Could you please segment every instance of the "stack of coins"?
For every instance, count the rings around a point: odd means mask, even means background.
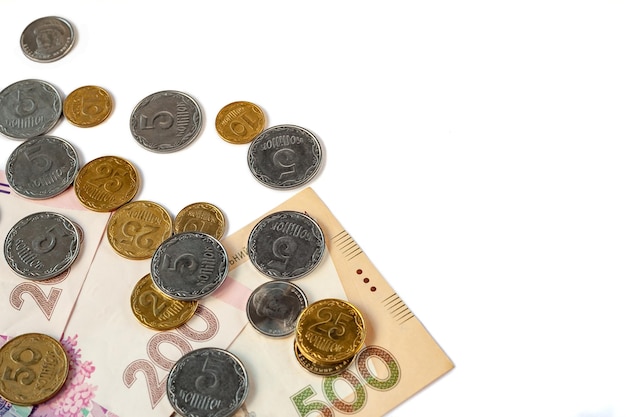
[[[55,396],[61,389],[66,382],[69,371],[69,360],[67,354],[60,343],[51,337],[40,333],[26,333],[18,336],[10,340],[0,348],[0,367],[3,371],[3,377],[0,383],[0,396],[12,404],[24,406],[33,406],[44,402]]]
[[[319,375],[334,375],[342,372],[349,367],[356,355],[364,344],[366,333],[363,316],[355,306],[344,300],[330,298],[320,300],[310,305],[301,313],[296,326],[294,345],[294,353],[299,364],[309,372]]]

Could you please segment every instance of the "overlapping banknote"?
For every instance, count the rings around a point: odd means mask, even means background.
[[[382,416],[453,368],[453,363],[391,287],[314,191],[307,187],[270,212],[292,210],[306,213],[318,222],[324,234],[327,249],[321,262],[311,273],[294,281],[306,293],[309,303],[326,298],[342,298],[356,306],[364,316],[368,330],[365,345],[348,369],[335,376],[321,376],[310,373],[301,366],[295,357],[293,336],[277,338],[263,335],[247,322],[246,303],[253,290],[270,279],[258,271],[248,259],[246,247],[250,231],[267,213],[263,214],[244,228],[222,240],[229,256],[229,271],[226,280],[218,290],[201,300],[197,311],[190,321],[175,330],[157,331],[143,326],[133,315],[130,303],[131,292],[138,280],[150,272],[150,260],[129,260],[119,256],[104,239],[99,248],[61,340],[70,357],[70,375],[62,391],[51,400],[33,408],[32,416],[121,417],[142,416],[169,417],[175,413],[166,396],[167,373],[183,354],[200,347],[215,347],[227,349],[241,360],[247,371],[250,383],[247,397],[237,416],[271,417],[321,415],[326,417],[338,415]]]

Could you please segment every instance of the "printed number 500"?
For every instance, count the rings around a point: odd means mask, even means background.
[[[360,352],[355,360],[358,373],[360,378],[352,372],[347,370],[338,375],[324,377],[322,381],[322,392],[328,402],[310,399],[316,395],[315,390],[309,385],[290,397],[294,406],[298,412],[300,417],[305,417],[314,412],[323,417],[334,417],[333,408],[343,413],[352,414],[361,411],[366,404],[367,396],[365,385],[376,390],[383,391],[390,390],[396,386],[400,379],[400,369],[397,361],[390,352],[381,347],[372,345],[365,348]],[[369,358],[377,358],[388,368],[387,376],[383,379],[374,376],[367,365]],[[335,387],[336,381],[345,381],[353,391],[353,400],[348,402],[338,396]]]

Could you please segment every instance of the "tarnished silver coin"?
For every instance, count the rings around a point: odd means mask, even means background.
[[[253,291],[248,299],[247,306],[247,317],[252,326],[261,333],[273,337],[281,337],[289,335],[295,331],[297,320],[300,314],[308,305],[307,298],[304,292],[296,285],[288,281],[269,281],[259,286]]]
[[[54,277],[68,269],[77,257],[80,249],[80,238],[78,230],[72,221],[60,214],[52,212],[39,212],[28,215],[16,223],[7,234],[4,244],[4,255],[8,264],[15,273],[27,279],[39,281]]]
[[[73,46],[75,41],[75,33],[72,24],[67,20],[63,18],[54,16],[48,16],[37,19],[28,25],[22,33],[20,40],[20,45],[22,50],[26,57],[36,62],[50,62],[55,61],[67,55]]]
[[[178,151],[191,143],[200,133],[203,121],[201,109],[198,103],[190,96],[182,92],[169,90],[154,93],[148,96],[138,103],[132,112],[130,122],[130,129],[133,136],[140,145],[149,150],[161,153]]]
[[[183,416],[206,417],[228,417],[233,415],[242,405],[247,396],[249,388],[249,381],[247,372],[242,362],[233,354],[227,350],[211,347],[207,347],[193,350],[179,358],[169,372],[166,384],[166,389],[168,400],[176,412]]]
[[[197,300],[215,291],[224,281],[228,272],[228,259],[226,251],[219,241],[206,233],[196,232],[183,232],[172,236],[161,243],[152,256],[150,265],[152,278],[157,288],[172,298],[179,300]]]
[[[76,150],[68,141],[52,136],[38,136],[21,143],[9,156],[6,166],[6,176],[9,184],[17,194],[27,198],[38,199],[46,199],[57,195],[69,188],[72,184],[79,170],[79,158]]]
[[[308,215],[294,211],[280,211],[271,214],[260,220],[253,228],[248,239],[247,251],[252,264],[262,273],[270,278],[287,280],[299,278],[311,272],[321,261],[325,250],[325,241],[323,233],[319,225]]]
[[[60,92],[50,83],[35,79],[28,79],[13,83],[0,91],[0,133],[10,138],[23,140],[48,133],[59,121],[62,113],[62,98]]]
[[[289,189],[299,187],[310,181],[319,170],[322,163],[322,149],[319,141],[314,134],[301,127],[292,125],[277,125],[264,130],[251,142],[248,151],[248,166],[254,177],[263,184],[271,188],[280,189]]]

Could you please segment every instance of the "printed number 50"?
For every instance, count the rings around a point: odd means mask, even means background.
[[[309,385],[290,397],[300,417],[305,417],[314,412],[323,417],[334,417],[333,408],[343,413],[351,414],[359,412],[366,405],[367,395],[364,384],[376,390],[385,391],[392,389],[397,385],[400,379],[400,371],[398,363],[390,352],[378,346],[371,346],[365,348],[359,353],[356,359],[357,370],[361,379],[351,371],[347,370],[338,375],[332,376],[325,376],[322,381],[322,391],[328,402],[317,400],[310,400],[317,392]],[[383,379],[375,377],[368,368],[367,361],[371,358],[378,358],[387,367],[388,373],[387,377]],[[353,389],[353,402],[348,402],[339,397],[335,389],[335,382],[341,380],[345,382]]]

